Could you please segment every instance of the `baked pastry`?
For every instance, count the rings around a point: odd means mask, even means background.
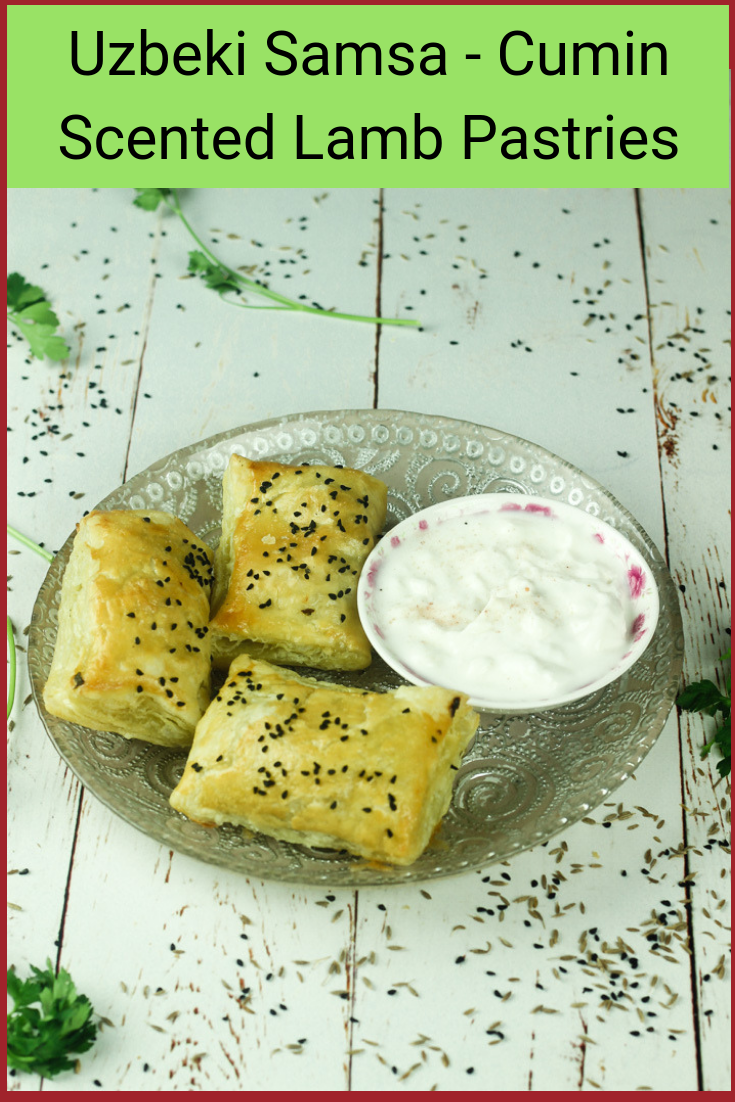
[[[207,825],[236,824],[291,842],[344,849],[377,862],[407,866],[419,857],[450,803],[454,772],[480,720],[463,695],[438,687],[403,686],[385,694],[320,682],[245,655],[233,660],[227,680],[198,725],[183,776],[169,798],[172,807],[193,820]]]
[[[210,648],[208,630],[210,604],[212,552],[175,516],[162,511],[114,510],[91,512],[78,525],[71,554],[63,578],[56,645],[44,696],[45,708],[54,716],[94,729],[169,746],[190,746],[196,724],[210,700]]]
[[[216,552],[212,629],[213,662],[226,670],[234,656],[243,652],[276,663],[310,666],[318,669],[355,670],[369,666],[371,650],[357,613],[357,582],[360,571],[385,522],[387,491],[385,484],[362,471],[329,466],[289,466],[270,461],[252,461],[233,453],[223,479],[222,537]]]

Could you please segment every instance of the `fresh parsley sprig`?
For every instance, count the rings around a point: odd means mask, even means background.
[[[690,684],[676,699],[676,703],[686,711],[698,711],[717,720],[718,715],[722,717],[712,736],[701,748],[700,753],[703,758],[716,746],[719,750],[721,757],[717,764],[718,773],[723,777],[731,773],[731,674],[725,678],[725,690],[724,694],[712,681],[707,679]],[[729,660],[732,651],[728,650],[722,660]]]
[[[156,210],[162,203],[177,216],[199,247],[189,253],[189,272],[201,277],[207,286],[217,292],[221,297],[232,292],[254,294],[268,299],[278,305],[270,306],[227,300],[228,304],[247,309],[279,309],[318,315],[324,317],[384,325],[417,327],[421,324],[418,320],[375,317],[343,313],[311,306],[284,296],[261,283],[245,276],[222,263],[196,233],[183,212],[176,189],[168,188],[136,188],[137,196],[132,202],[140,208],[149,211]]]
[[[32,354],[41,360],[45,357],[53,361],[64,361],[69,357],[70,349],[62,337],[56,334],[60,324],[59,319],[52,309],[43,290],[39,287],[28,283],[22,275],[15,272],[8,275],[7,286],[7,294],[8,320],[28,341]]]
[[[47,960],[45,970],[31,965],[32,977],[22,981],[11,967],[7,974],[7,990],[14,1004],[7,1021],[7,1061],[9,1067],[51,1078],[67,1070],[73,1070],[76,1062],[71,1056],[90,1050],[96,1039],[98,1027],[92,1019],[93,1007],[87,996],[78,993],[69,973],[62,968],[55,974],[51,961]]]

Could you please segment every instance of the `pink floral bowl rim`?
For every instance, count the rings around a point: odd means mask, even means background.
[[[509,702],[498,698],[470,696],[470,703],[480,711],[521,715],[556,708],[594,693],[617,680],[640,659],[653,638],[659,619],[659,593],[651,567],[639,550],[621,533],[606,521],[571,504],[537,495],[504,493],[470,494],[446,500],[412,514],[390,530],[377,544],[363,566],[358,586],[358,609],[363,628],[373,648],[398,675],[414,685],[425,686],[436,683],[422,676],[421,672],[406,665],[398,649],[387,644],[375,598],[376,582],[382,565],[398,546],[410,548],[411,539],[441,520],[485,512],[521,511],[552,519],[572,518],[589,530],[590,537],[604,544],[624,565],[632,611],[630,639],[624,654],[599,677],[556,696]],[[446,685],[461,692],[462,685]]]

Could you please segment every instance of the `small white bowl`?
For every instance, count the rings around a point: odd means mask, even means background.
[[[358,608],[362,625],[375,651],[401,676],[415,685],[439,684],[469,694],[471,704],[481,710],[516,714],[549,709],[582,698],[615,681],[641,657],[655,631],[660,606],[652,570],[639,551],[615,528],[586,512],[565,503],[530,495],[495,493],[450,499],[414,514],[389,531],[372,551],[361,572],[358,589]],[[624,624],[615,653],[604,651],[591,676],[577,665],[557,664],[558,684],[551,684],[550,664],[538,659],[550,623],[563,624],[563,607],[571,586],[575,587],[573,599],[588,600],[579,581],[558,574],[568,559],[557,560],[554,576],[544,575],[544,547],[568,540],[576,539],[577,553],[606,575],[607,594],[615,593],[615,612],[608,612],[601,596],[593,595],[594,613],[580,612],[575,629],[585,614],[622,618]],[[482,632],[493,634],[488,646],[500,648],[484,672],[517,661],[524,675],[511,684],[508,668],[495,686],[483,673],[480,689],[477,673],[468,681],[468,673],[483,645]],[[447,581],[473,595],[474,609],[450,622],[452,606],[432,604],[434,578],[445,593]],[[535,557],[541,574],[526,587],[523,573],[514,574],[512,550],[516,538],[523,541],[518,547],[518,564]],[[485,576],[477,564],[488,564],[488,577],[502,577],[507,565],[510,579],[483,603]],[[444,555],[430,560],[433,538],[439,539],[441,526],[461,519],[468,528],[444,528]],[[499,524],[504,525],[506,542],[488,543],[477,558],[478,540]],[[452,633],[466,631],[471,618],[477,622],[464,639],[467,661],[456,648],[450,656]],[[414,643],[424,628],[429,634],[431,651],[418,651]],[[521,643],[505,633],[512,630],[521,631]],[[594,651],[585,643],[581,650],[583,660]],[[555,603],[545,606],[544,586]],[[453,675],[443,671],[457,660]],[[544,524],[563,526],[546,531]]]

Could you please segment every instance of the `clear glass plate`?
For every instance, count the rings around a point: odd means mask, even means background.
[[[683,636],[677,591],[659,551],[632,516],[600,484],[565,461],[533,443],[491,428],[441,417],[389,410],[346,410],[302,414],[241,427],[177,451],[138,474],[99,503],[99,508],[158,508],[177,514],[204,540],[215,545],[219,537],[222,475],[232,452],[286,463],[307,462],[362,468],[388,484],[388,529],[417,510],[454,496],[492,492],[533,494],[568,503],[601,518],[624,534],[649,561],[659,590],[660,614],[655,635],[640,660],[618,680],[595,693],[557,709],[522,716],[483,713],[476,737],[457,775],[451,807],[425,853],[409,868],[378,868],[345,853],[284,843],[234,827],[212,829],[199,826],[169,808],[168,797],[183,771],[185,753],[83,728],[48,715],[41,698],[54,650],[61,583],[73,540],[72,534],[51,565],[34,606],[29,639],[28,662],[34,698],[47,731],[59,753],[87,789],[120,817],[167,847],[250,876],[317,885],[350,886],[415,882],[482,868],[544,842],[594,809],[634,771],[659,736],[677,694],[683,659]],[[377,655],[368,671],[329,675],[329,680],[386,691],[402,681]],[[320,671],[301,671],[325,679]]]

